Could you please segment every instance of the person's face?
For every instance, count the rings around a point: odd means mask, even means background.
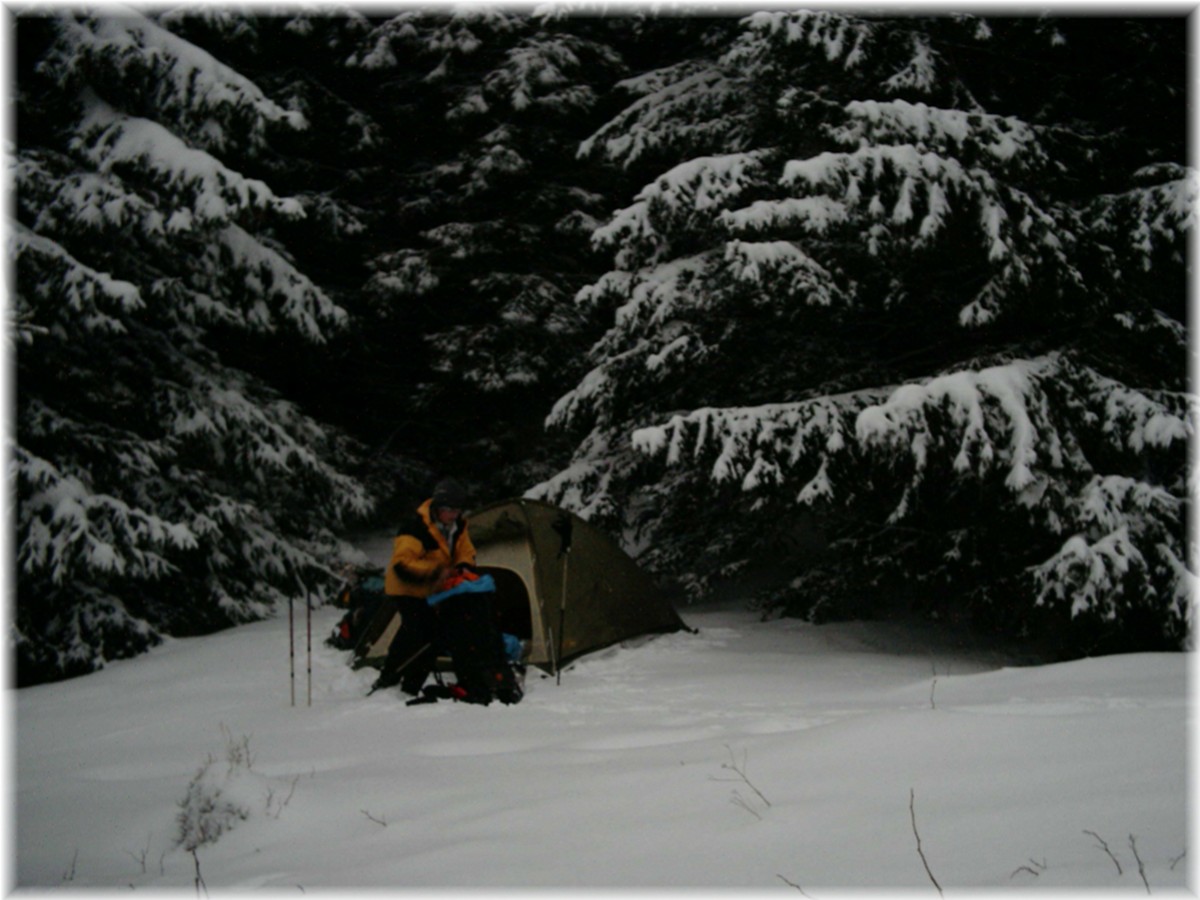
[[[444,525],[448,525],[452,523],[458,518],[461,513],[460,509],[449,507],[438,507],[435,511],[435,515],[438,521]]]

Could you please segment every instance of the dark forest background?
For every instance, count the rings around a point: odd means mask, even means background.
[[[1055,656],[1188,646],[1191,606],[1187,526],[1194,401],[1188,390],[1188,243],[1194,223],[1195,175],[1188,167],[1188,25],[1182,16],[876,16],[818,10],[577,7],[174,9],[9,12],[13,115],[10,316],[16,391],[9,477],[15,495],[12,626],[18,684],[80,674],[159,642],[265,616],[289,597],[322,601],[335,583],[347,533],[389,527],[444,474],[461,479],[477,502],[530,493],[576,510],[616,534],[682,605],[733,591],[764,612],[824,619],[909,612],[1032,644]]]

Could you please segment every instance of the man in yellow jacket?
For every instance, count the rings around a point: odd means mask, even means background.
[[[443,588],[447,581],[475,566],[476,553],[463,512],[466,501],[464,489],[453,479],[445,479],[437,484],[432,494],[399,529],[394,541],[392,558],[385,571],[385,594],[396,604],[401,616],[401,624],[373,690],[399,683],[403,692],[417,697],[436,662],[437,621],[425,598]]]

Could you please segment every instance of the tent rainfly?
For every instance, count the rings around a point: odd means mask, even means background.
[[[478,570],[494,577],[500,629],[529,643],[527,663],[551,671],[584,654],[637,636],[686,629],[685,624],[644,571],[607,534],[575,515],[543,501],[520,498],[497,502],[473,511],[469,517],[472,539],[476,546]],[[384,656],[399,625],[399,615],[389,610],[359,651],[366,662]]]

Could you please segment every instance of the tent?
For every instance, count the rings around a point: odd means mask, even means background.
[[[469,519],[479,570],[494,577],[501,629],[528,642],[527,663],[551,671],[584,654],[641,635],[676,631],[687,627],[651,580],[609,535],[575,515],[543,501],[519,498],[494,503],[471,512]],[[387,603],[361,642],[358,654],[363,662],[382,661],[399,625],[399,614]]]

